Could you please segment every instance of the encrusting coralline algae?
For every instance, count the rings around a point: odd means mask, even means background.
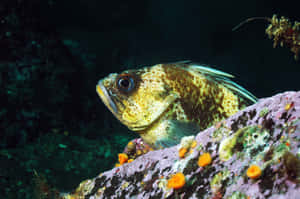
[[[275,199],[284,198],[297,199],[300,193],[300,128],[300,92],[288,92],[268,98],[260,99],[258,103],[247,108],[208,129],[201,132],[195,137],[189,138],[198,143],[193,149],[189,147],[183,158],[178,156],[182,146],[189,146],[182,143],[173,147],[149,152],[139,157],[130,163],[126,163],[109,171],[103,173],[95,178],[86,182],[72,194],[64,196],[65,198],[88,199],[113,198],[151,198],[155,199],[172,198],[177,198],[250,199]],[[199,158],[204,157],[206,164],[199,165]],[[179,181],[174,181],[175,175]],[[173,186],[169,186],[172,179]]]

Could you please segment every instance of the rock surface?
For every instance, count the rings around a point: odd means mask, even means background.
[[[100,199],[105,198],[143,199],[150,198],[154,199],[167,198],[208,198],[219,199],[223,198],[234,199],[242,199],[285,198],[294,199],[299,198],[300,190],[300,92],[286,92],[269,98],[261,99],[255,104],[239,112],[233,116],[198,134],[195,138],[197,145],[194,149],[190,148],[183,158],[179,158],[180,145],[161,150],[153,151],[139,157],[132,162],[103,173],[93,179],[82,182],[73,194],[64,196],[66,198]],[[169,188],[167,184],[172,175],[181,172],[185,177],[185,185],[178,189]],[[198,165],[198,158],[205,153],[209,153],[213,160],[207,165],[202,167]],[[252,165],[256,165],[259,170],[257,175],[251,178],[251,172],[248,168]]]

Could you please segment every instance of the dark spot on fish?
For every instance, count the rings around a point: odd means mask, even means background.
[[[161,91],[159,94],[159,97],[164,98],[165,98],[170,95],[171,90],[173,90],[166,84],[163,85],[164,89],[162,93]]]
[[[168,80],[174,81],[173,89],[178,92],[182,94],[180,101],[185,114],[188,120],[196,122],[202,130],[210,126],[216,119],[219,120],[227,117],[226,113],[221,113],[217,110],[221,105],[224,96],[222,95],[220,99],[219,98],[220,104],[216,103],[216,97],[222,91],[217,87],[215,82],[206,79],[204,85],[195,85],[193,82],[194,76],[189,73],[185,70],[183,70],[171,64],[166,64],[164,68],[165,73]],[[200,90],[205,88],[205,94],[201,95]],[[189,88],[190,92],[186,92],[186,88]],[[200,104],[199,98],[202,100]]]
[[[164,156],[163,159],[168,159],[168,156]]]
[[[140,169],[144,166],[142,165],[143,164],[139,165],[139,169]]]

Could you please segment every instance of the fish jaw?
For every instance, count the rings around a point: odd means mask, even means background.
[[[102,82],[102,80],[100,80],[96,86],[96,90],[99,96],[103,102],[114,115],[117,116],[118,114],[118,110],[116,105],[111,98],[106,89],[103,85]]]
[[[117,105],[103,84],[102,80],[100,80],[96,86],[96,90],[100,98],[103,102],[118,120],[129,128],[130,130],[139,132],[148,128],[160,118],[168,108],[178,97],[176,94],[170,94],[161,102],[153,105],[153,109],[151,113],[150,112],[151,117],[147,119],[143,117],[139,117],[137,118],[135,114],[129,114],[127,110],[119,110]],[[141,115],[141,113],[137,112],[136,115]]]

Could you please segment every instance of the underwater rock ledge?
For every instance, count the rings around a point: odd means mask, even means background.
[[[131,163],[127,163],[101,174],[93,179],[82,182],[73,194],[63,196],[67,198],[86,199],[119,198],[137,199],[184,198],[242,199],[285,198],[294,199],[299,198],[300,190],[300,92],[287,92],[268,98],[261,99],[255,104],[248,107],[229,118],[199,133],[195,138],[197,142],[196,147],[188,148],[186,153],[178,157],[182,145],[150,152],[139,157]],[[181,178],[174,178],[175,173],[182,173]]]

